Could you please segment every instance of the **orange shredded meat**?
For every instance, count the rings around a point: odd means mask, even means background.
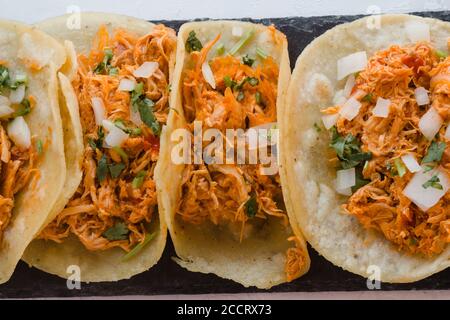
[[[154,170],[159,153],[159,135],[144,123],[133,118],[138,112],[133,110],[131,98],[132,93],[118,90],[121,79],[130,79],[143,84],[143,95],[154,103],[152,109],[157,122],[164,125],[168,114],[169,76],[170,58],[176,47],[175,31],[158,24],[149,34],[138,36],[122,29],[116,29],[111,38],[105,26],[101,26],[88,55],[79,54],[79,69],[73,84],[78,98],[85,145],[82,182],[64,210],[42,232],[39,237],[61,243],[71,234],[75,235],[88,250],[106,250],[118,246],[127,252],[144,241],[149,223],[155,219],[154,215],[157,210],[157,200],[155,183],[153,179]],[[132,130],[126,140],[118,148],[106,148],[101,136],[106,134],[96,123],[92,105],[92,97],[101,98],[104,104],[107,120],[120,121],[121,126]],[[135,78],[132,73],[145,62],[158,62],[158,68],[149,78]],[[98,171],[104,158],[109,165],[122,165],[123,169],[117,177],[113,178],[111,173],[103,179],[99,178]],[[110,66],[106,67],[101,63],[105,61],[106,50],[111,50]],[[107,235],[118,226],[123,232],[118,236]]]
[[[450,241],[450,192],[446,193],[435,206],[425,212],[418,207],[402,193],[414,174],[407,171],[402,177],[395,170],[395,160],[408,153],[412,153],[419,163],[427,155],[432,142],[427,140],[419,129],[419,119],[433,106],[444,120],[444,125],[433,141],[446,144],[443,156],[439,164],[450,178],[450,141],[445,138],[445,131],[450,119],[450,58],[440,59],[433,47],[426,42],[402,47],[395,45],[374,54],[369,60],[366,68],[357,75],[352,94],[359,90],[369,95],[370,99],[361,99],[362,106],[358,115],[351,121],[342,118],[337,121],[337,131],[342,135],[351,134],[360,141],[362,152],[372,152],[372,159],[367,161],[362,172],[363,177],[370,182],[352,194],[343,208],[349,214],[354,215],[365,228],[379,231],[400,250],[426,257],[431,257],[442,252]],[[390,112],[387,118],[371,116],[378,97],[391,100]],[[430,92],[430,105],[419,106],[416,101],[414,91],[417,87],[423,87]],[[328,113],[336,113],[341,106],[334,106],[324,111]]]
[[[194,122],[201,122],[202,131],[212,128],[217,129],[226,137],[226,129],[239,129],[245,131],[251,128],[278,121],[276,109],[279,69],[276,61],[271,57],[259,59],[251,67],[240,58],[228,54],[215,56],[207,61],[212,48],[220,39],[220,33],[216,38],[208,43],[199,51],[190,52],[182,78],[182,104],[190,132],[194,134]],[[270,216],[276,218],[287,227],[288,220],[284,207],[279,175],[277,174],[270,176],[261,173],[262,164],[217,164],[205,163],[203,159],[201,164],[190,164],[185,167],[181,187],[181,196],[178,207],[177,214],[183,221],[197,225],[209,222],[215,225],[227,227],[233,237],[241,242],[259,229]],[[298,277],[300,268],[305,263],[305,253],[297,248],[290,248],[287,253],[286,265],[287,279],[292,280]],[[203,63],[208,63],[214,76],[215,88],[203,77],[202,68]],[[229,143],[233,144],[236,151],[239,147],[235,141]],[[203,142],[201,147],[206,148],[210,142]],[[253,208],[251,213],[247,207],[250,202]]]
[[[36,165],[37,159],[37,151],[32,147],[26,149],[22,149],[15,145],[9,138],[4,127],[5,123],[2,121],[0,124],[0,169],[1,173],[0,182],[0,242],[4,232],[11,220],[13,214],[15,195],[25,188],[32,180],[34,176],[34,173],[37,173]]]

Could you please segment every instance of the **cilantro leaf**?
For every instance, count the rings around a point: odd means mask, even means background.
[[[133,180],[132,182],[132,186],[134,189],[138,189],[139,188],[143,185],[144,179],[147,173],[146,171],[140,171]]]
[[[440,190],[443,190],[443,187],[438,176],[437,175],[433,175],[429,180],[422,185],[422,186],[424,189],[428,189],[430,187]]]
[[[444,142],[435,142],[433,141],[428,150],[428,151],[427,155],[423,158],[422,163],[438,162],[441,161],[444,152],[446,148],[446,143]]]
[[[123,255],[122,261],[126,261],[132,258],[138,254],[156,235],[156,232],[152,233],[147,233],[143,242],[142,242],[137,245],[129,252],[124,256]]]
[[[104,237],[110,241],[126,240],[130,231],[124,222],[117,222],[114,226],[105,231],[102,235]]]
[[[248,66],[252,67],[253,63],[254,65],[255,59],[250,58],[248,54],[247,54],[242,58],[243,64],[244,64]]]
[[[257,196],[253,193],[250,197],[245,204],[245,211],[247,216],[251,218],[256,216],[258,209],[258,205],[256,197]]]
[[[122,163],[116,163],[118,164],[113,164],[109,165],[109,170],[112,178],[115,179],[119,177],[125,167],[126,166]]]
[[[343,169],[349,169],[358,166],[366,161],[371,160],[372,156],[372,152],[362,152],[359,141],[351,133],[344,137],[339,134],[336,127],[331,128],[332,134],[332,140],[330,146],[335,150],[340,161],[341,165]]]
[[[102,155],[101,159],[99,160],[98,165],[96,171],[97,178],[99,182],[103,182],[106,178],[108,173],[108,168],[107,159],[106,155]]]
[[[185,48],[188,53],[190,53],[193,51],[200,51],[203,47],[202,43],[200,41],[196,36],[196,35],[195,31],[190,31],[190,32],[186,41]]]

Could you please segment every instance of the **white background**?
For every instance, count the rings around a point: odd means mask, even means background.
[[[120,13],[150,20],[165,19],[221,18],[234,18],[249,17],[253,18],[299,16],[338,15],[371,13],[370,9],[376,6],[384,13],[400,13],[418,11],[449,10],[450,6],[450,0],[384,0],[380,1],[368,0],[263,0],[162,0],[134,0],[0,0],[0,18],[11,19],[32,23],[53,16],[64,14],[73,6],[77,6],[83,11],[94,11]]]

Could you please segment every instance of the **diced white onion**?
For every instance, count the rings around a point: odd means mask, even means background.
[[[350,121],[351,120],[355,118],[358,114],[361,107],[361,103],[354,97],[349,98],[347,101],[340,110],[339,112],[341,116]]]
[[[130,107],[130,119],[135,125],[139,126],[143,124],[143,122],[138,111],[134,111],[133,107]]]
[[[234,26],[232,29],[232,35],[235,37],[242,37],[243,33],[243,31],[242,27]]]
[[[136,85],[136,81],[134,79],[130,79],[124,78],[120,80],[120,81],[118,89],[120,91],[124,91],[129,92],[134,90]]]
[[[6,106],[10,106],[11,104],[10,100],[7,97],[0,95],[0,105]]]
[[[336,187],[336,192],[339,194],[346,196],[351,196],[352,194],[352,190],[351,188],[341,189],[337,189]]]
[[[18,104],[22,102],[25,96],[25,89],[26,89],[25,85],[21,85],[15,90],[11,90],[9,98],[11,102],[11,103]]]
[[[344,91],[345,90],[338,90],[335,94],[333,98],[333,104],[336,105],[342,105],[347,101],[348,97],[345,96]]]
[[[334,114],[326,115],[322,116],[322,121],[326,129],[328,130],[336,124],[340,116],[337,112],[336,114]]]
[[[425,88],[421,87],[417,87],[414,92],[417,104],[420,106],[424,105],[429,104],[430,100],[429,99],[428,92]]]
[[[115,125],[115,124],[108,120],[103,120],[102,124],[104,128],[108,131],[108,133],[105,138],[105,142],[108,147],[114,147],[118,146],[120,147],[123,142],[128,139],[129,135],[127,134],[116,126]]]
[[[446,139],[450,140],[450,123],[448,123],[447,125],[446,134],[445,132],[445,137]]]
[[[377,117],[387,118],[389,116],[391,101],[388,99],[384,99],[380,97],[377,100],[376,106],[375,107],[372,111],[373,115]]]
[[[431,208],[438,203],[441,198],[446,194],[450,187],[450,182],[445,172],[440,168],[430,171],[426,172],[422,171],[416,173],[403,191],[403,194],[407,197],[413,202],[421,209],[424,211],[426,211]],[[424,188],[423,185],[428,181],[435,175],[439,178],[439,182],[443,188],[442,190],[432,187]]]
[[[365,51],[361,51],[349,55],[342,58],[337,61],[337,79],[340,80],[344,79],[348,75],[362,70],[366,67],[367,63],[367,55]]]
[[[159,67],[159,63],[157,62],[147,62],[149,61],[145,62],[138,68],[133,72],[133,75],[136,77],[144,78],[148,78],[153,75],[153,74]]]
[[[29,128],[24,118],[20,116],[16,118],[7,125],[7,131],[8,135],[13,142],[20,148],[24,149],[28,149],[31,145],[31,136]]]
[[[352,72],[352,74],[348,76],[344,89],[344,94],[346,98],[349,98],[351,95],[352,90],[355,84],[355,76]]]
[[[93,97],[91,100],[92,104],[93,112],[94,110],[95,121],[97,125],[102,125],[103,120],[106,118],[106,112],[104,104],[102,99],[98,97]]]
[[[350,188],[356,185],[356,173],[355,168],[351,168],[349,169],[341,170],[337,171],[336,188],[336,190],[344,190],[348,188]]]
[[[8,117],[9,116],[14,113],[14,109],[11,108],[11,107],[4,105],[0,105],[0,118]]]
[[[420,120],[419,123],[419,128],[423,135],[429,140],[433,140],[435,136],[439,131],[443,123],[443,120],[439,114],[435,109],[434,107],[431,107],[424,115]]]
[[[411,21],[413,22],[406,22],[405,25],[405,29],[408,37],[411,42],[426,41],[430,41],[430,29],[428,24],[426,23],[415,21]]]
[[[419,172],[422,169],[420,165],[413,154],[408,153],[408,154],[403,155],[401,158],[403,162],[408,169],[411,173]]]
[[[210,86],[214,89],[216,88],[216,84],[213,72],[212,71],[208,62],[204,62],[202,65],[202,73],[204,78]]]

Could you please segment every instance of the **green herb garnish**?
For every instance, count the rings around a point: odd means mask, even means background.
[[[396,165],[397,172],[400,177],[403,177],[406,173],[406,167],[403,162],[400,158],[396,158],[394,161],[395,167]]]
[[[125,168],[125,164],[121,163],[116,163],[118,164],[113,164],[109,165],[109,170],[112,178],[115,179],[119,177],[122,172]]]
[[[364,179],[362,172],[363,168],[362,170],[360,166],[356,168],[355,175],[356,180],[355,181],[355,186],[351,187],[352,193],[354,193],[362,187],[366,185],[372,181]]]
[[[102,235],[104,237],[110,241],[126,240],[130,231],[124,222],[117,222],[114,226],[105,231]]]
[[[256,216],[258,209],[258,205],[257,201],[256,196],[255,194],[252,194],[245,204],[245,212],[248,217],[252,218]]]
[[[101,159],[99,160],[98,165],[96,171],[97,178],[99,182],[103,182],[107,177],[108,171],[108,166],[107,159],[106,155],[102,155]]]
[[[261,93],[258,90],[255,94],[255,99],[257,104],[259,105],[263,105],[263,102]]]
[[[245,96],[243,92],[244,91],[239,91],[238,96],[237,94],[236,100],[240,102],[241,101],[245,98]]]
[[[195,31],[191,31],[188,36],[187,40],[186,41],[185,48],[188,53],[190,53],[193,51],[200,51],[203,47],[202,43],[200,41],[196,36],[196,35]]]
[[[362,100],[362,101],[367,102],[372,102],[373,96],[373,94],[371,93],[369,93],[363,97]]]
[[[106,48],[105,50],[104,48],[104,57],[102,61],[102,62],[99,63],[94,70],[94,73],[99,74],[105,73],[109,73],[112,67],[110,64],[113,57],[113,52],[110,48]]]
[[[41,155],[43,152],[43,144],[42,140],[38,139],[40,140],[37,140],[36,146],[38,155]]]
[[[132,186],[134,189],[138,189],[139,188],[143,185],[144,179],[147,173],[146,171],[140,171],[133,180],[132,182]]]
[[[440,180],[438,176],[437,175],[433,175],[429,180],[422,185],[423,188],[426,189],[430,187],[440,190],[443,190],[443,186],[440,184]]]
[[[339,134],[335,126],[331,129],[332,133],[332,140],[330,146],[335,150],[340,161],[341,165],[343,169],[349,169],[357,166],[372,158],[371,152],[362,152],[359,141],[351,133],[344,137]]]
[[[244,64],[248,66],[252,67],[253,63],[254,65],[255,59],[250,58],[247,53],[242,59],[243,63]]]
[[[219,56],[224,54],[225,52],[225,48],[224,44],[219,44],[216,50],[217,54],[218,56],[219,54]]]
[[[266,60],[268,56],[262,48],[258,47],[256,49],[256,53],[260,58],[264,60],[265,58]]]
[[[446,143],[444,142],[435,142],[433,141],[429,147],[427,155],[423,158],[422,163],[426,163],[437,162],[441,161],[444,152],[446,148]]]
[[[0,88],[7,87],[9,87],[9,83],[10,79],[9,69],[7,67],[0,65]]]
[[[144,241],[135,246],[135,247],[122,258],[122,261],[126,261],[137,255],[156,235],[156,232],[149,234],[148,232],[146,235]]]
[[[448,55],[449,54],[445,52],[440,50],[436,50],[436,54],[439,59],[445,59]]]
[[[236,82],[233,80],[232,80],[230,76],[226,75],[224,78],[224,83],[226,87],[229,87],[233,89],[236,85]]]
[[[115,146],[114,148],[113,146],[113,150],[120,156],[123,161],[128,161],[128,156],[124,150],[120,147],[119,146]]]
[[[15,113],[14,112],[14,117],[17,117],[24,116],[30,113],[31,111],[31,105],[29,100],[25,98],[26,99],[23,99],[19,106],[19,107]]]
[[[88,139],[88,142],[90,146],[94,151],[98,148],[99,149],[101,149],[103,145],[103,141],[105,136],[102,126],[99,126],[97,132],[97,136],[99,137],[95,140],[91,138]]]
[[[230,55],[235,55],[242,47],[246,45],[253,36],[255,32],[253,31],[255,30],[252,30],[248,32],[233,46],[233,47],[229,52]]]
[[[132,135],[139,135],[142,133],[142,129],[140,128],[130,128],[126,126],[123,120],[119,119],[118,119],[114,121],[115,126],[117,127],[126,133]]]
[[[139,101],[138,105],[138,109],[141,119],[152,131],[154,135],[159,136],[161,130],[160,125],[155,116],[153,112],[154,101],[150,100],[151,99],[143,98],[145,99]]]

